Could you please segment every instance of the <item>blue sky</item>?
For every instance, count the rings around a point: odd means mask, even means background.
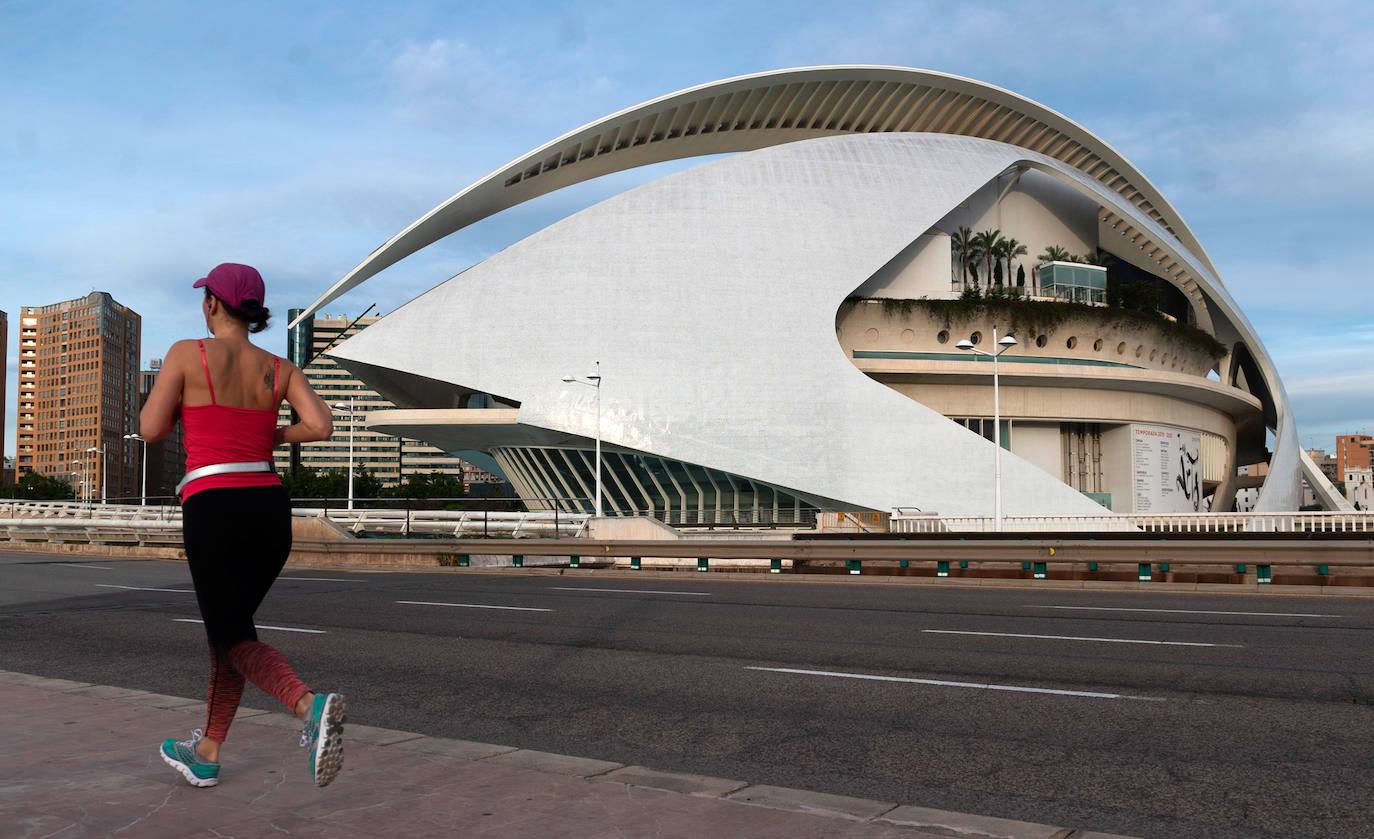
[[[1374,430],[1374,285],[1368,276],[1370,227],[1374,217],[1374,20],[1359,3],[1091,2],[792,2],[284,3],[83,2],[0,0],[0,308],[11,314],[5,449],[13,454],[17,310],[105,290],[143,315],[145,361],[179,338],[203,334],[193,281],[221,260],[254,263],[268,279],[269,303],[279,314],[263,345],[284,352],[285,309],[307,304],[391,235],[476,179],[554,137],[606,114],[674,90],[734,75],[816,64],[887,64],[939,70],[1003,86],[1058,110],[1110,143],[1155,182],[1194,230],[1276,361],[1295,407],[1304,445],[1331,447],[1336,433]],[[420,252],[327,307],[330,313],[357,314],[374,301],[384,312],[563,215],[662,173],[662,167],[602,179],[514,208]]]

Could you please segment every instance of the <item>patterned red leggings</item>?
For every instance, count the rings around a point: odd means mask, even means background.
[[[223,743],[248,680],[292,709],[308,691],[281,653],[258,640],[253,617],[286,562],[291,546],[290,502],[282,486],[265,487],[215,488],[195,493],[183,503],[183,532],[187,559],[211,651],[211,669],[205,737]]]
[[[275,649],[258,641],[243,641],[226,650],[211,647],[212,664],[207,705],[207,722],[204,736],[211,741],[224,742],[240,702],[246,679],[267,693],[273,696],[294,712],[297,703],[311,691],[297,676],[284,656]]]

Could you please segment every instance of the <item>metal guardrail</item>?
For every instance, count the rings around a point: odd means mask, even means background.
[[[1283,513],[1237,513],[1123,514],[1042,516],[1038,515],[1003,516],[1002,532],[1062,533],[1125,532],[1156,533],[1374,533],[1374,513],[1310,511]],[[994,531],[994,518],[979,516],[945,516],[904,511],[900,509],[892,515],[890,529],[894,533],[990,533]]]
[[[424,535],[455,537],[469,536],[552,537],[585,535],[590,515],[555,512],[523,512],[451,511],[388,509],[356,509],[351,511],[334,508],[297,508],[292,511],[298,516],[323,516],[356,534],[383,534],[403,536]]]

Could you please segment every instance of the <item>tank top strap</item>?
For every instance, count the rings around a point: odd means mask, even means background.
[[[278,395],[278,380],[280,364],[280,357],[274,355],[273,385],[272,386],[272,407],[275,408],[279,400]]]
[[[209,390],[212,405],[217,404],[208,366],[203,339],[197,339],[202,364],[205,374],[207,386]]]

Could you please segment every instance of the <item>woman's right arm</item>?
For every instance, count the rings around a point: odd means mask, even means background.
[[[147,442],[155,442],[164,438],[171,432],[178,418],[183,395],[187,354],[194,351],[190,349],[192,341],[177,341],[166,353],[163,364],[140,414],[140,434]]]
[[[310,442],[327,439],[333,432],[332,416],[329,408],[309,384],[306,376],[293,363],[282,361],[287,373],[286,399],[300,419],[296,424],[276,429],[275,445]]]

